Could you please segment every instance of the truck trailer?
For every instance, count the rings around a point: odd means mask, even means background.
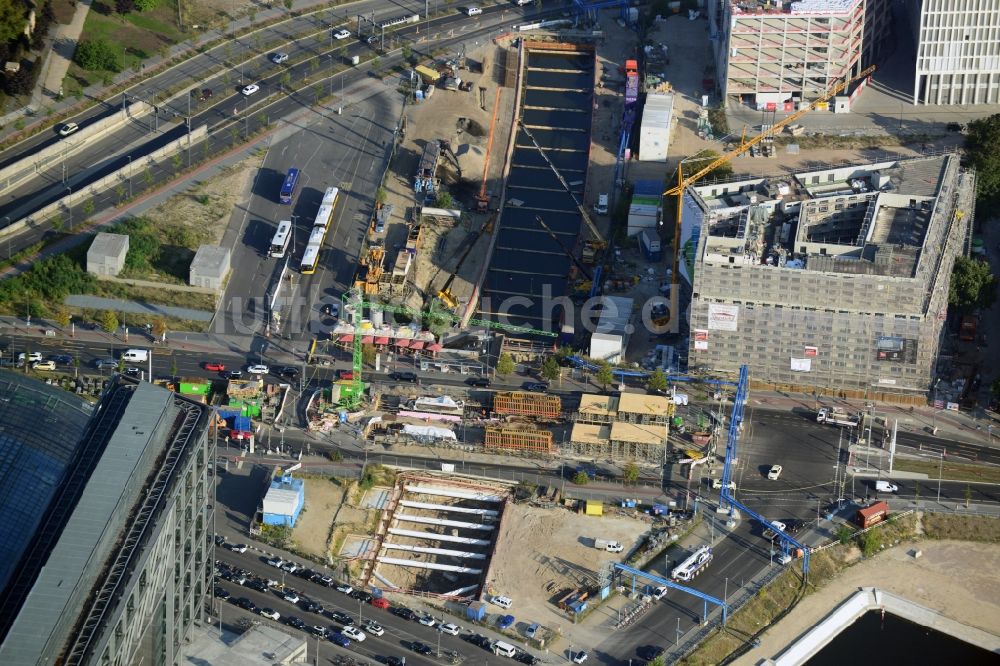
[[[878,501],[867,507],[862,508],[857,511],[855,518],[856,523],[863,529],[870,527],[888,518],[890,511],[888,504],[884,501]]]
[[[840,407],[823,407],[818,410],[816,420],[819,423],[825,423],[833,425],[848,427],[857,427],[860,422],[860,417],[856,414],[850,414]]]

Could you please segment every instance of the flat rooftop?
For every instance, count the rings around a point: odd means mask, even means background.
[[[778,0],[778,2],[769,2],[765,0],[729,0],[734,15],[771,15],[775,17],[794,16],[830,16],[845,15],[851,12],[854,7],[861,3],[861,0]]]
[[[666,396],[635,393],[621,393],[618,399],[618,412],[622,412],[655,416],[661,416],[669,413],[671,402]]]

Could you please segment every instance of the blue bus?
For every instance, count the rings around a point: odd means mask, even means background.
[[[290,168],[284,180],[280,191],[279,200],[281,204],[291,205],[298,183],[300,171],[296,168]]]

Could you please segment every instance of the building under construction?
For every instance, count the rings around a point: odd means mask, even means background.
[[[418,193],[423,192],[428,193],[432,193],[436,191],[436,173],[439,162],[441,149],[440,142],[436,140],[432,140],[425,144],[416,175],[414,181],[414,191]]]
[[[666,425],[676,409],[673,401],[664,396],[650,395],[634,393],[623,393],[617,396],[609,396],[590,394],[582,394],[579,407],[573,419],[579,423],[598,424],[609,424],[613,422],[622,422],[647,425],[651,424]]]
[[[551,431],[523,428],[493,427],[488,427],[485,431],[484,448],[489,452],[506,451],[527,452],[549,454],[553,454],[553,437]]]
[[[575,423],[570,436],[570,442],[574,453],[589,458],[603,458],[615,461],[657,463],[664,462],[666,452],[667,424],[637,424],[617,421],[607,424]]]
[[[549,419],[556,419],[560,417],[561,411],[561,402],[559,396],[546,394],[523,392],[504,392],[493,394],[493,414],[508,416],[525,416]]]

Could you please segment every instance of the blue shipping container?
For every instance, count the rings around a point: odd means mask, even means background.
[[[237,416],[233,421],[233,429],[240,431],[246,431],[248,432],[252,430],[251,421],[250,417],[244,416]]]

